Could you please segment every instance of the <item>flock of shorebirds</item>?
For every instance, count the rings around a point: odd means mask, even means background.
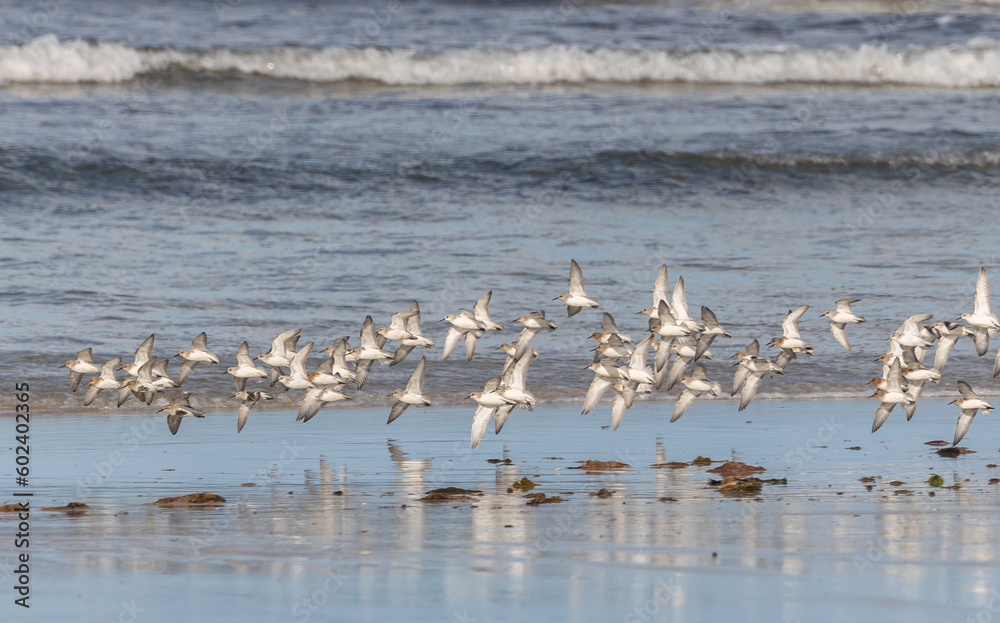
[[[638,312],[648,316],[648,335],[634,344],[631,336],[619,330],[612,315],[604,312],[600,330],[589,336],[597,342],[593,362],[586,368],[595,373],[584,400],[583,413],[591,412],[609,388],[614,391],[611,426],[617,429],[636,396],[681,383],[684,387],[676,401],[670,422],[678,420],[701,395],[717,397],[723,392],[720,383],[709,380],[702,360],[711,360],[710,346],[717,337],[732,337],[709,307],[701,307],[700,323],[689,315],[683,277],[678,278],[670,294],[667,266],[661,266],[653,287],[653,305]],[[360,333],[360,346],[351,349],[348,337],[341,337],[322,351],[328,355],[313,373],[306,368],[314,343],[298,348],[301,328],[282,332],[273,339],[269,350],[255,358],[269,368],[257,368],[245,341],[236,352],[237,365],[226,370],[234,378],[237,401],[237,432],[242,430],[255,404],[273,397],[265,391],[246,389],[247,379],[268,379],[271,387],[279,384],[290,390],[305,390],[296,420],[308,421],[326,405],[350,398],[343,392],[350,382],[359,390],[367,381],[373,364],[399,365],[415,347],[432,348],[435,342],[422,335],[420,308],[415,300],[409,310],[391,314],[389,326],[376,329],[372,316],[365,317]],[[924,327],[931,315],[911,315],[889,338],[889,350],[877,360],[883,364],[883,375],[870,381],[880,402],[871,431],[879,429],[897,404],[902,404],[909,420],[914,415],[925,381],[937,382],[953,348],[962,336],[972,337],[980,357],[989,349],[989,332],[1000,330],[1000,318],[990,310],[988,276],[982,267],[976,285],[973,312],[960,315],[971,327],[947,321]],[[76,391],[84,375],[91,374],[83,405],[91,405],[102,390],[115,390],[119,407],[133,396],[149,406],[156,396],[183,385],[200,363],[219,364],[220,358],[209,349],[204,331],[177,355],[183,359],[175,380],[169,377],[166,360],[152,356],[155,335],[151,335],[136,349],[134,362],[122,364],[121,356],[96,366],[90,348],[81,351],[67,363],[72,391]],[[492,419],[498,435],[515,407],[531,410],[537,402],[526,386],[528,368],[539,352],[530,345],[541,331],[554,331],[558,326],[540,310],[514,320],[523,326],[516,341],[498,347],[508,354],[500,376],[488,380],[480,391],[468,395],[478,403],[472,420],[471,443],[476,448]],[[789,312],[782,322],[782,335],[768,341],[777,351],[774,360],[761,354],[758,339],[732,357],[738,359],[730,395],[740,394],[739,411],[745,410],[767,377],[783,373],[790,362],[800,354],[811,355],[814,348],[800,336],[798,321],[809,308],[808,304]],[[442,359],[446,359],[463,339],[467,360],[473,360],[478,339],[487,333],[503,331],[503,325],[491,320],[488,307],[493,292],[487,292],[473,307],[442,318],[451,325],[445,338]],[[395,420],[411,405],[431,406],[422,388],[428,360],[422,356],[404,388],[394,391],[388,424]],[[966,382],[958,381],[960,396],[951,403],[961,407],[953,445],[964,437],[977,412],[990,413],[992,406],[978,396]],[[565,302],[569,318],[586,308],[599,308],[599,303],[586,294],[582,269],[571,259],[568,293],[554,298]],[[860,299],[840,299],[833,310],[825,312],[834,338],[850,351],[845,326],[866,321],[850,307]],[[204,413],[191,405],[189,392],[168,399],[164,408],[171,433],[176,434],[184,417],[204,417]],[[936,344],[933,368],[923,365],[925,354]],[[1000,375],[1000,352],[998,348],[993,377]],[[393,352],[385,348],[390,341],[399,344]],[[127,373],[123,380],[116,378],[119,368]],[[653,364],[648,366],[649,350],[654,350]]]

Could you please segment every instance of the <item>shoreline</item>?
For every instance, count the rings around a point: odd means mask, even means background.
[[[571,620],[718,620],[746,615],[745,604],[754,604],[754,619],[814,621],[816,608],[825,608],[823,620],[847,621],[852,611],[899,622],[930,611],[963,619],[989,603],[989,588],[1000,582],[1000,572],[992,564],[1000,547],[990,536],[999,527],[1000,484],[989,484],[1000,469],[987,467],[1000,459],[988,421],[976,422],[964,445],[977,452],[954,458],[939,457],[925,441],[936,438],[948,410],[942,401],[928,401],[910,423],[901,412],[873,437],[867,430],[874,409],[844,401],[774,401],[734,418],[727,404],[697,404],[674,425],[658,405],[633,406],[619,431],[604,430],[611,413],[583,416],[567,405],[515,412],[499,438],[489,433],[477,450],[469,449],[465,424],[454,433],[455,417],[472,415],[454,407],[442,418],[414,409],[387,428],[380,409],[332,409],[297,427],[285,411],[255,411],[242,434],[219,417],[187,422],[175,438],[162,421],[139,414],[93,422],[88,413],[56,420],[40,418],[33,424],[35,506],[58,506],[74,501],[90,504],[87,513],[33,512],[33,560],[47,569],[37,580],[33,603],[48,616],[67,616],[82,604],[91,615],[114,619],[123,601],[144,609],[143,620],[168,621],[187,615],[233,620],[256,614],[277,621],[301,621],[304,613],[362,621],[407,616],[414,620],[516,621],[526,616]],[[708,472],[728,459],[762,467],[761,479],[785,479],[747,497],[728,497],[708,483],[721,476]],[[205,508],[151,506],[156,499],[202,491],[222,495],[227,503]],[[483,492],[447,502],[420,501],[429,491],[448,486]],[[602,471],[571,469],[588,459],[621,461],[631,468]],[[673,469],[650,466],[675,461],[690,462],[700,454],[716,462]],[[564,501],[532,506],[524,496],[540,492]],[[536,488],[516,491],[513,485],[527,476]],[[0,513],[0,532],[11,527],[10,515]],[[942,487],[928,485],[930,474],[942,476]],[[172,591],[183,588],[187,599],[178,604]],[[775,596],[767,602],[751,599],[762,591]],[[148,436],[122,440],[137,427]],[[716,598],[722,581],[728,598]]]

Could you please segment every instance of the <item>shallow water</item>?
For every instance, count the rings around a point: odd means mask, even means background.
[[[321,619],[376,620],[405,616],[418,620],[722,620],[847,620],[858,615],[894,621],[941,617],[963,621],[987,606],[999,579],[995,572],[998,486],[988,484],[997,452],[984,433],[989,421],[976,421],[965,445],[976,453],[949,460],[922,442],[949,436],[956,413],[941,400],[925,400],[911,423],[895,417],[876,435],[869,435],[871,403],[861,401],[763,401],[737,417],[725,401],[697,403],[681,421],[669,426],[662,405],[637,402],[618,431],[604,430],[607,404],[583,418],[570,406],[541,405],[533,413],[515,412],[500,438],[490,434],[474,452],[466,447],[470,409],[413,409],[388,428],[381,409],[330,408],[305,425],[294,423],[291,411],[256,412],[238,437],[231,413],[210,413],[205,420],[187,421],[173,438],[161,419],[140,413],[67,415],[38,421],[34,428],[36,506],[85,500],[93,509],[79,518],[37,511],[33,514],[34,616],[48,621],[83,611],[96,620],[114,619],[125,604],[143,609],[142,620],[168,621],[180,618],[303,620],[306,612]],[[708,468],[654,469],[651,464],[700,456],[764,466],[766,478],[787,478],[787,485],[766,485],[758,499],[730,499],[708,486]],[[148,506],[155,498],[209,490],[229,500],[217,509],[167,509]],[[564,503],[531,507],[506,488],[525,475]],[[426,491],[447,485],[483,491],[474,501],[434,504],[417,501]],[[618,460],[632,465],[621,472],[591,473],[570,469],[585,459]],[[959,489],[931,488],[925,481],[934,472]],[[616,492],[607,500],[589,496],[603,487]],[[489,465],[486,458],[510,458],[511,465]],[[0,516],[0,530],[14,529],[12,520]],[[871,492],[858,480],[876,476]]]

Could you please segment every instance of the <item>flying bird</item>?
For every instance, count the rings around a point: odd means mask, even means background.
[[[431,402],[422,392],[422,386],[424,381],[426,370],[426,357],[422,357],[415,368],[410,377],[405,388],[396,390],[390,395],[397,398],[397,402],[392,406],[387,423],[388,425],[401,416],[408,406],[413,405],[431,406]]]
[[[847,339],[845,328],[847,324],[866,322],[864,318],[858,315],[854,314],[851,308],[852,304],[860,301],[862,299],[841,299],[836,301],[836,309],[825,312],[821,317],[827,317],[831,321],[830,330],[835,338],[846,350],[850,351],[851,347]]]
[[[586,295],[582,270],[575,260],[571,260],[569,280],[569,294],[561,294],[553,300],[561,300],[566,303],[568,316],[571,317],[578,313],[583,307],[598,308],[600,304],[595,300],[590,298]]]

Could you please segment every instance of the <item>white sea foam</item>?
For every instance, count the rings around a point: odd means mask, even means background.
[[[680,50],[584,49],[572,46],[552,46],[520,50],[453,50],[437,53],[408,50],[329,48],[321,50],[285,47],[246,51],[223,49],[201,50],[141,49],[114,42],[92,43],[77,40],[60,42],[54,35],[45,35],[21,46],[0,46],[0,82],[81,83],[115,83],[170,69],[202,74],[222,73],[267,76],[275,79],[323,82],[372,81],[389,85],[511,85],[606,82],[635,83],[679,82],[713,84],[760,84],[805,83],[879,85],[885,84],[956,88],[1000,86],[1000,42],[979,37],[965,45],[895,49],[866,44],[856,48],[807,49],[793,48],[738,50],[726,49]]]

